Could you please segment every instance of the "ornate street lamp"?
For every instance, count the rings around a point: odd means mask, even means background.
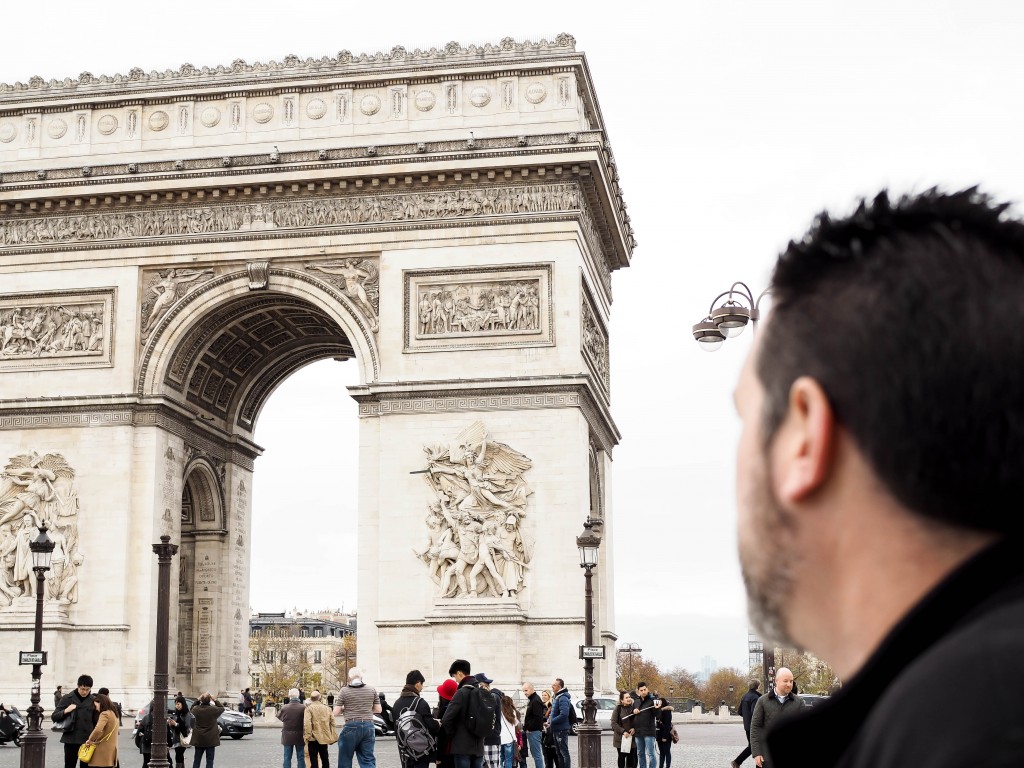
[[[42,641],[42,626],[45,583],[45,574],[50,568],[52,554],[56,543],[49,537],[45,523],[39,529],[39,535],[29,544],[34,572],[36,576],[36,608],[30,706],[27,710],[28,720],[28,727],[22,742],[21,768],[44,768],[45,762],[46,737],[42,730],[42,719],[43,711],[40,705],[41,675],[41,667],[43,662]]]
[[[584,646],[581,650],[584,660],[584,699],[582,704],[584,718],[578,729],[580,764],[581,768],[601,768],[601,730],[596,721],[597,704],[593,697],[594,691],[594,669],[593,652],[588,650],[594,648],[593,631],[594,627],[593,607],[592,572],[597,565],[601,536],[593,531],[594,522],[589,516],[584,524],[584,531],[576,539],[580,555],[581,567],[585,569],[585,629]]]
[[[170,768],[171,764],[168,757],[166,708],[167,704],[169,611],[170,581],[170,566],[171,560],[178,550],[178,546],[170,543],[170,536],[164,535],[160,537],[161,543],[152,545],[153,551],[158,556],[158,580],[157,613],[154,683],[154,696],[151,715],[153,726],[152,755],[149,765],[153,768]]]
[[[721,347],[726,339],[735,337],[742,333],[748,322],[752,322],[755,328],[760,315],[760,301],[771,292],[766,289],[755,299],[749,287],[744,282],[735,282],[729,290],[720,294],[712,301],[708,316],[693,326],[692,332],[695,339],[704,351],[714,351]],[[724,302],[716,307],[716,303],[724,298]]]

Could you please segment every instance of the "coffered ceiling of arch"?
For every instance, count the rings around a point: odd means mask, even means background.
[[[211,313],[185,336],[174,351],[164,382],[182,394],[187,402],[195,407],[202,417],[236,421],[239,426],[251,431],[262,405],[278,384],[299,368],[320,359],[355,357],[352,343],[326,312],[303,300],[278,294],[261,292],[240,298]]]

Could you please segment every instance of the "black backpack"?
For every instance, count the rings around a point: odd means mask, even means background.
[[[479,738],[486,738],[492,735],[496,721],[497,711],[497,701],[495,696],[490,692],[478,686],[472,686],[469,692],[466,719],[467,730],[473,735]]]
[[[400,713],[395,721],[396,739],[399,751],[404,760],[416,763],[436,750],[436,740],[430,732],[416,709],[421,698],[417,696],[411,704]]]
[[[577,723],[579,718],[576,709],[571,700],[569,700],[568,705],[568,721],[570,725]]]

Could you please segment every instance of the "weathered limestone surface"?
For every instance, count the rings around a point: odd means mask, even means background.
[[[611,531],[611,454],[619,436],[610,416],[609,337],[612,271],[628,265],[634,241],[589,72],[570,35],[549,41],[489,45],[300,60],[177,70],[0,85],[0,467],[0,656],[31,647],[31,615],[17,532],[44,521],[68,539],[66,569],[49,584],[44,645],[51,652],[48,679],[70,682],[87,666],[129,708],[146,703],[153,670],[156,562],[148,545],[167,533],[180,547],[172,579],[170,687],[232,694],[248,683],[246,640],[253,476],[261,449],[252,440],[260,409],[279,381],[318,358],[352,359],[361,380],[351,391],[360,413],[359,556],[360,665],[383,687],[399,687],[410,664],[439,680],[453,657],[465,656],[505,686],[555,674],[582,684],[583,588],[574,539],[589,514]],[[597,635],[610,651],[596,672],[599,689],[613,686],[612,561],[607,546],[595,580]],[[0,700],[18,700],[25,686],[21,669],[0,665]]]

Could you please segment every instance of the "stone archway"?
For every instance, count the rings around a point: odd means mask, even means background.
[[[72,681],[82,658],[98,659],[90,670],[129,708],[149,700],[157,571],[149,545],[163,534],[182,546],[173,599],[172,681],[232,694],[246,683],[251,482],[261,451],[253,432],[266,397],[296,369],[319,359],[353,360],[361,381],[348,392],[359,403],[359,624],[361,665],[385,688],[400,687],[411,658],[430,679],[441,679],[454,655],[470,658],[504,686],[557,669],[571,687],[581,684],[582,595],[573,541],[588,513],[611,535],[613,522],[607,490],[617,432],[610,415],[609,328],[612,271],[628,265],[634,241],[585,57],[565,35],[545,41],[392,53],[171,72],[0,87],[0,458],[6,462],[0,495],[0,654],[26,647],[31,620],[16,560],[20,529],[45,518],[62,538],[60,566],[49,581],[46,637],[54,678]],[[599,689],[614,685],[612,559],[607,547],[595,582],[597,635],[610,652],[596,673]],[[23,687],[14,672],[0,670],[0,700]]]

